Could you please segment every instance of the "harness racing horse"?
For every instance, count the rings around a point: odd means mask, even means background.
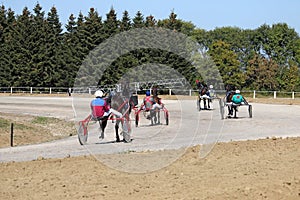
[[[88,125],[90,121],[100,122],[99,123],[101,131],[101,135],[100,138],[104,139],[104,132],[107,125],[107,121],[110,120],[115,120],[116,122],[115,126],[116,138],[116,142],[120,142],[119,132],[118,131],[120,123],[122,124],[123,132],[122,130],[123,137],[123,141],[128,142],[132,141],[131,140],[130,135],[131,131],[130,120],[129,115],[133,106],[138,104],[134,102],[136,101],[137,103],[137,99],[131,98],[129,100],[117,94],[113,94],[111,93],[106,99],[105,97],[106,102],[111,106],[111,108],[117,111],[123,115],[121,117],[113,116],[113,113],[108,116],[94,118],[91,113],[88,117],[81,121],[79,121],[78,134],[79,143],[82,145],[86,144],[88,136]]]
[[[235,115],[236,117],[236,113],[237,109],[236,106],[234,109],[233,106],[228,103],[232,103],[232,98],[235,93],[235,87],[231,85],[226,85],[225,90],[226,88],[226,95],[224,101],[226,105],[227,103],[228,107],[228,116],[234,115],[233,114],[233,110],[235,111]]]
[[[160,98],[156,95],[154,95],[150,98],[152,99],[151,102],[145,102],[145,98],[140,108],[135,113],[135,119],[136,127],[138,127],[139,121],[140,120],[139,116],[142,111],[144,117],[149,120],[151,120],[151,125],[160,125],[160,111],[163,110],[165,115],[166,121],[167,126],[168,124],[169,117],[167,109],[165,108],[163,103],[161,102],[161,98]]]
[[[226,100],[227,105],[228,105],[228,116],[231,117],[229,116],[233,115],[233,110],[234,112],[234,118],[236,118],[237,106],[233,105],[232,100],[232,98],[235,93],[234,91],[229,91],[226,97],[225,96]],[[232,103],[230,104],[229,105],[228,103]]]
[[[120,142],[119,130],[120,124],[121,123],[123,130],[121,133],[123,136],[123,141],[126,142],[130,142],[131,140],[130,135],[131,131],[130,120],[130,116],[131,110],[135,105],[135,99],[131,97],[127,98],[118,93],[113,93],[115,94],[111,94],[108,98],[108,101],[113,109],[117,110],[118,112],[122,113],[123,117],[119,118],[114,117],[115,122],[115,126],[116,142]]]
[[[203,100],[204,104],[204,108],[205,110],[210,109],[210,102],[211,100],[209,96],[208,97],[208,92],[209,90],[207,86],[203,86],[199,91],[199,93],[197,103],[198,109],[200,112],[201,108],[201,100]]]

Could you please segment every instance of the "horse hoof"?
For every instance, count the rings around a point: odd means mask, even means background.
[[[122,141],[119,139],[116,140],[117,144],[118,143]]]

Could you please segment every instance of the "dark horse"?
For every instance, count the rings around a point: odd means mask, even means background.
[[[123,130],[121,134],[123,135],[123,141],[126,142],[130,142],[131,140],[130,135],[131,131],[130,120],[130,114],[132,109],[136,104],[137,106],[137,97],[133,96],[130,97],[130,98],[123,96],[119,93],[111,93],[107,99],[107,101],[113,109],[121,113],[122,113],[122,117],[118,118],[114,116],[112,116],[112,120],[116,121],[115,122],[115,126],[116,142],[120,142],[119,129],[121,123]]]
[[[201,110],[201,100],[203,100],[204,104],[204,109],[207,110],[205,109],[210,109],[210,102],[211,100],[209,96],[209,90],[207,86],[205,85],[206,86],[202,86],[202,87],[199,91],[198,99],[197,103],[199,111]]]
[[[235,87],[231,85],[227,85],[226,88],[225,104],[226,103],[232,103],[232,98],[235,93]],[[234,111],[234,118],[236,118],[237,106],[233,105],[228,105],[228,117],[229,115],[230,119],[233,114]]]
[[[131,140],[130,136],[131,130],[129,114],[130,114],[131,110],[137,103],[137,96],[135,96],[136,98],[131,97],[127,98],[118,94],[114,94],[114,96],[112,92],[108,97],[105,98],[106,102],[111,106],[111,108],[117,111],[123,115],[120,117],[114,116],[111,114],[108,116],[94,118],[91,113],[87,118],[79,122],[78,135],[80,144],[83,145],[87,142],[88,134],[88,130],[87,128],[90,121],[94,121],[99,122],[101,133],[100,138],[104,139],[104,132],[107,125],[108,120],[111,120],[116,121],[115,127],[116,135],[116,141],[119,142],[121,141],[119,135],[118,131],[120,123],[122,124],[123,132],[123,141],[128,142],[132,141]]]

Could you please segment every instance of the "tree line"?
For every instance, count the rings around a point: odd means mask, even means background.
[[[53,6],[47,14],[43,9],[38,2],[31,12],[26,6],[18,16],[13,10],[2,5],[0,9],[0,87],[22,87],[26,86],[37,87],[72,87],[78,70],[86,56],[96,47],[103,42],[116,34],[136,28],[151,27],[161,27],[185,34],[201,45],[203,49],[212,59],[220,71],[224,84],[230,84],[244,89],[267,90],[300,91],[300,77],[299,73],[300,55],[300,39],[298,33],[286,23],[279,23],[271,25],[264,24],[255,29],[242,29],[238,27],[222,27],[209,30],[198,28],[192,23],[179,19],[174,11],[170,13],[168,18],[157,20],[153,15],[145,16],[139,11],[131,18],[126,9],[119,20],[117,14],[113,8],[103,17],[92,7],[86,17],[80,12],[77,16],[70,14],[67,24],[63,25],[60,21],[57,9]],[[119,80],[126,71],[133,67],[149,63],[157,63],[169,65],[183,75],[194,86],[195,80],[203,78],[193,65],[178,55],[158,49],[140,49],[126,54],[114,61],[104,74],[105,79],[100,84],[112,84]]]

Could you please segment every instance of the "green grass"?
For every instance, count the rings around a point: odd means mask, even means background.
[[[5,129],[9,127],[10,125],[9,121],[5,119],[1,118],[0,119],[0,129]]]
[[[36,124],[40,124],[44,125],[50,122],[53,122],[53,119],[48,117],[47,117],[37,116],[39,117],[35,117],[32,121],[32,123]]]
[[[0,129],[5,129],[10,130],[10,127],[12,122],[8,120],[1,118],[0,119]],[[14,125],[14,129],[23,130],[28,130],[32,128],[24,124],[20,123],[13,123]]]
[[[30,130],[33,128],[24,124],[18,123],[14,123],[14,129],[19,130]]]

